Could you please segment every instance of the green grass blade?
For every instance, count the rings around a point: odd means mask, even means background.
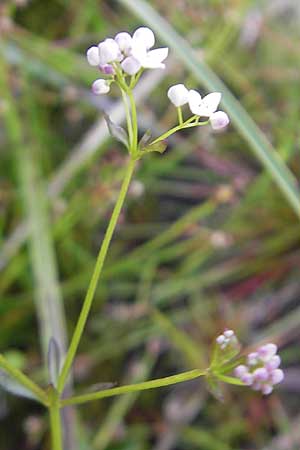
[[[300,194],[296,179],[261,131],[238,101],[214,72],[200,59],[196,55],[191,46],[153,9],[150,4],[142,0],[120,0],[118,1],[132,11],[154,30],[160,37],[177,55],[182,61],[186,67],[192,71],[195,78],[209,90],[222,92],[223,96],[223,104],[240,133],[251,147],[256,156],[268,171],[270,175],[277,184],[279,188],[298,216],[300,217]]]

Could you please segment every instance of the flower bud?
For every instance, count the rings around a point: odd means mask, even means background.
[[[146,49],[147,50],[153,47],[155,42],[155,38],[154,34],[152,30],[146,27],[140,27],[134,32],[133,37],[133,41],[138,42],[143,44]]]
[[[108,38],[99,44],[98,49],[99,47],[100,64],[103,65],[119,60],[121,57],[121,53],[118,44],[113,40],[115,39]]]
[[[271,377],[272,384],[279,384],[284,378],[284,374],[282,370],[281,369],[277,369],[272,372]]]
[[[248,374],[248,368],[244,365],[240,365],[235,368],[234,373],[236,377],[240,378],[246,374],[247,372]]]
[[[113,66],[109,64],[104,64],[106,65],[100,65],[100,69],[104,74],[109,75],[113,75],[115,74],[115,70]]]
[[[102,79],[98,79],[94,81],[92,85],[92,90],[95,95],[100,95],[108,93],[110,90],[110,86],[107,80]]]
[[[101,63],[100,62],[99,50],[97,46],[92,46],[87,50],[86,54],[88,62],[91,66],[97,66]]]
[[[176,84],[178,85],[171,86],[168,91],[167,93],[168,97],[170,100],[174,105],[174,106],[178,107],[182,106],[188,102],[188,91],[186,87],[182,84]]]
[[[129,33],[125,32],[119,32],[115,37],[115,41],[118,45],[121,52],[128,56],[132,46],[132,38]]]
[[[210,121],[211,125],[214,130],[218,130],[223,128],[227,126],[229,123],[229,118],[227,114],[225,112],[221,111],[217,111],[210,116]]]

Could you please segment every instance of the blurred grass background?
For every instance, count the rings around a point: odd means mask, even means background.
[[[211,341],[225,326],[234,328],[245,345],[252,346],[265,339],[278,343],[286,372],[285,383],[268,399],[237,387],[225,386],[225,404],[215,401],[200,381],[93,403],[65,413],[66,449],[157,450],[298,449],[300,444],[299,419],[300,370],[299,365],[300,282],[299,219],[293,207],[274,180],[274,173],[263,168],[253,152],[254,129],[248,130],[248,137],[232,125],[225,134],[213,134],[209,128],[186,132],[169,140],[168,150],[163,156],[149,155],[140,166],[133,183],[112,246],[73,372],[77,392],[83,392],[91,385],[104,382],[126,383],[167,375],[207,363]],[[138,1],[16,0],[0,3],[0,281],[0,351],[42,384],[47,385],[46,356],[49,337],[55,335],[63,353],[75,323],[122,175],[126,154],[108,135],[101,111],[108,110],[117,121],[123,121],[123,113],[117,97],[94,98],[89,85],[98,74],[85,63],[85,50],[91,45],[121,30],[132,30],[153,20],[162,39],[166,39],[156,15],[143,14]],[[203,59],[233,93],[275,148],[270,150],[272,157],[277,152],[299,180],[299,129],[300,3],[296,0],[158,0],[147,2],[194,48],[200,65]],[[151,128],[157,135],[172,125],[177,118],[165,95],[168,87],[178,81],[207,92],[200,80],[204,72],[192,73],[173,47],[167,70],[145,74],[136,93],[141,131]],[[50,449],[46,414],[37,404],[8,395],[4,390],[0,392],[0,449]]]

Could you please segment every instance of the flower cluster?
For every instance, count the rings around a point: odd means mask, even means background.
[[[284,372],[279,368],[281,361],[280,357],[277,354],[277,345],[270,343],[260,347],[257,351],[249,354],[247,358],[247,365],[240,365],[236,367],[234,372],[235,376],[241,380],[241,381],[255,390],[260,391],[265,395],[269,394],[273,391],[273,387],[284,379]]]
[[[219,335],[216,339],[216,342],[219,346],[221,350],[225,350],[227,347],[232,346],[237,344],[237,339],[233,330],[232,330],[226,329],[223,334]]]
[[[140,27],[134,32],[132,36],[126,32],[120,32],[114,38],[108,38],[98,44],[91,47],[87,50],[87,59],[90,65],[98,67],[103,74],[110,76],[110,79],[98,79],[92,84],[92,89],[95,94],[104,94],[108,93],[115,74],[129,75],[133,76],[144,69],[155,69],[157,68],[164,69],[166,65],[162,62],[168,57],[168,48],[162,48],[152,49],[155,43],[155,36],[151,29],[144,27]]]
[[[221,93],[215,92],[209,94],[202,98],[199,92],[195,90],[189,90],[182,84],[178,84],[170,87],[167,94],[171,102],[178,108],[186,104],[189,104],[190,109],[193,114],[199,117],[204,117],[208,118],[211,124],[212,128],[216,130],[221,129],[227,126],[229,122],[228,115],[222,111],[217,111],[221,98]]]

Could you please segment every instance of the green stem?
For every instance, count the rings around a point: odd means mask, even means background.
[[[19,382],[22,386],[26,387],[29,391],[33,393],[36,398],[43,404],[46,406],[48,405],[48,397],[45,391],[44,391],[28,377],[22,372],[18,369],[14,367],[7,361],[3,355],[0,355],[0,367],[6,371],[12,378]]]
[[[130,159],[125,175],[118,198],[116,203],[103,241],[99,252],[94,270],[81,311],[69,348],[62,370],[59,377],[57,389],[60,395],[63,390],[72,364],[86,323],[91,307],[97,286],[99,278],[101,274],[109,246],[122,208],[135,167],[136,161],[132,159]]]
[[[52,450],[63,450],[62,439],[61,417],[60,412],[60,408],[59,401],[60,400],[56,399],[49,408],[50,419],[51,433],[52,446]]]
[[[154,140],[150,145],[154,144],[165,139],[180,130],[199,126],[207,125],[208,121],[202,122],[196,122],[190,123],[198,116],[194,116],[189,119],[181,124],[178,125],[169,130]]]
[[[128,95],[130,101],[132,118],[132,126],[133,132],[132,145],[131,150],[133,155],[135,153],[137,149],[138,137],[138,126],[137,117],[136,106],[134,98],[134,96],[131,90],[129,90]]]
[[[183,116],[181,107],[179,107],[181,106],[177,107],[178,117],[179,125],[182,125],[183,123]]]
[[[125,109],[127,125],[129,140],[129,148],[131,152],[133,137],[133,130],[131,117],[129,108],[127,98],[126,92],[121,88],[122,97]]]
[[[205,375],[206,372],[201,370],[196,369],[189,371],[185,372],[175,375],[158,379],[148,381],[140,383],[117,387],[93,393],[72,397],[61,401],[61,406],[63,407],[69,405],[80,404],[96,400],[103,398],[108,397],[134,392],[156,388],[170,385],[194,379],[199,377]]]

